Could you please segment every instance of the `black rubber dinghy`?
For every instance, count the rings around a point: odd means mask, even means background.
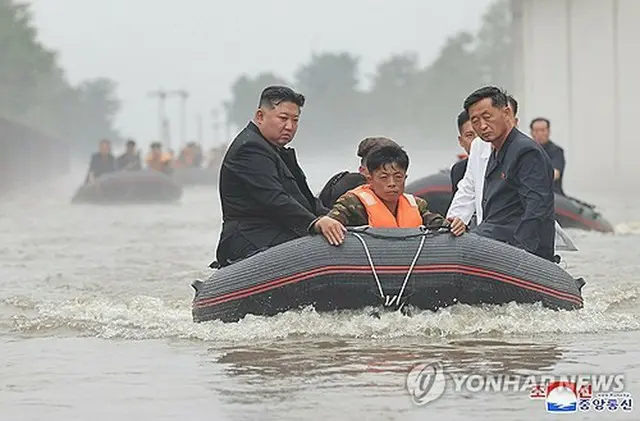
[[[195,186],[199,185],[210,186],[216,186],[218,181],[219,168],[176,168],[173,172],[172,176],[177,183],[183,186]]]
[[[555,194],[555,205],[556,219],[561,227],[608,233],[613,233],[614,229],[611,223],[604,218],[600,213],[596,211],[595,206],[570,197]],[[423,198],[428,202],[431,211],[445,215],[453,199],[449,170],[444,170],[440,172],[420,179],[408,184],[406,188],[407,192]]]
[[[556,264],[506,244],[472,234],[455,237],[448,232],[426,232],[421,229],[369,229],[349,230],[341,247],[330,246],[321,236],[305,237],[277,246],[218,270],[206,281],[193,281],[192,286],[196,290],[191,311],[195,322],[214,320],[234,322],[248,314],[269,316],[292,309],[313,305],[317,312],[370,307],[436,309],[459,303],[472,305],[541,302],[545,307],[569,310],[583,308],[581,292],[584,280],[574,278]]]
[[[138,171],[120,171],[107,174],[100,177],[92,184],[80,187],[72,199],[72,203],[112,204],[133,203],[171,203],[179,200],[182,195],[182,187],[175,182],[170,176],[160,172],[148,169]]]

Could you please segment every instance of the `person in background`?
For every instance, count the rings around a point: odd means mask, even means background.
[[[473,231],[479,235],[507,243],[554,262],[555,218],[553,186],[553,169],[549,157],[539,145],[517,129],[513,111],[509,107],[508,95],[496,87],[488,86],[479,89],[470,94],[464,102],[464,109],[468,112],[474,130],[484,142],[490,143],[492,147],[485,173],[482,206],[483,220]]]
[[[563,186],[562,184],[565,167],[565,158],[563,149],[550,140],[550,122],[547,118],[539,117],[533,119],[530,124],[530,129],[532,138],[541,145],[551,160],[554,171],[554,181],[553,186],[554,192],[564,196]]]
[[[93,183],[96,179],[105,174],[116,171],[116,163],[111,151],[111,142],[107,139],[102,139],[99,144],[99,151],[91,156],[89,169],[85,179],[85,184]]]
[[[228,145],[224,144],[225,145],[221,145],[214,147],[212,147],[209,151],[206,164],[206,168],[220,168],[220,167]]]
[[[428,211],[427,201],[404,192],[409,160],[407,153],[400,147],[396,145],[374,147],[367,156],[366,161],[367,170],[366,175],[367,183],[349,191],[339,198],[327,215],[340,222],[345,226],[361,226],[366,225],[376,228],[417,228],[423,225],[430,229],[438,229],[450,225],[442,215]]]
[[[324,216],[328,211],[311,192],[304,173],[298,164],[295,150],[286,146],[295,138],[302,107],[305,103],[305,97],[286,86],[270,86],[263,89],[253,120],[238,134],[229,147],[221,165],[219,181],[219,193],[222,209],[222,228],[216,252],[217,262],[212,263],[209,267],[224,267],[274,246],[308,235],[312,224],[320,231],[327,234],[331,245],[343,240],[346,229],[337,220]]]
[[[204,158],[202,148],[200,144],[198,143],[192,142],[194,153],[193,165],[197,168],[201,168],[203,164]]]
[[[150,151],[146,159],[146,164],[148,168],[153,170],[162,172],[167,174],[171,173],[172,169],[171,165],[172,157],[170,153],[164,153],[162,150],[162,144],[158,142],[155,142],[150,145]]]
[[[196,144],[193,142],[189,143],[182,149],[178,158],[174,163],[174,168],[199,168],[201,164],[202,159],[198,157],[198,150]]]
[[[319,198],[325,207],[331,208],[338,198],[348,191],[367,183],[366,173],[367,174],[366,158],[371,151],[377,147],[393,145],[398,146],[396,142],[386,137],[367,137],[360,142],[357,149],[357,155],[360,159],[360,164],[358,172],[351,172],[345,171],[337,174],[330,178],[319,194]]]
[[[127,171],[137,171],[142,169],[142,166],[140,154],[136,149],[136,143],[131,139],[129,139],[126,144],[126,148],[125,153],[118,157],[117,161],[117,169]]]
[[[464,157],[460,157],[460,160],[453,165],[450,172],[450,176],[452,184],[452,192],[455,196],[458,184],[463,177],[466,171],[471,144],[476,137],[477,137],[469,120],[469,114],[464,110],[457,116],[458,138],[458,144],[462,147],[466,154]]]

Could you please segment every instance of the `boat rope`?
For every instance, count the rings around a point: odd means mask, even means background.
[[[395,301],[396,304],[401,305],[401,299],[406,287],[406,286],[424,246],[426,239],[426,235],[422,236],[421,240],[416,253],[406,274],[398,296],[394,299],[389,300],[385,294],[379,278],[368,246],[364,238],[359,233],[351,232],[361,242],[370,266],[381,297],[385,301],[385,305],[391,305]]]

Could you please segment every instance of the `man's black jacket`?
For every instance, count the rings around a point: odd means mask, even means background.
[[[366,178],[359,172],[354,173],[345,171],[332,176],[320,192],[319,198],[323,205],[328,208],[332,208],[334,204],[342,195],[355,188],[367,183]]]
[[[480,235],[502,241],[552,261],[554,260],[555,226],[554,195],[552,190],[553,178],[553,170],[550,159],[540,146],[514,127],[499,151],[493,150],[488,162],[484,181],[483,202],[483,221],[474,231]]]
[[[295,151],[291,148],[278,147],[271,144],[262,136],[257,126],[251,122],[241,131],[228,148],[220,168],[219,191],[223,216],[223,224],[216,254],[217,261],[220,266],[225,266],[250,255],[276,245],[307,235],[311,223],[319,216],[324,215],[328,212],[313,195],[306,181],[306,177],[297,162]]]
[[[94,178],[96,179],[103,175],[116,171],[116,161],[113,155],[109,153],[109,154],[105,156],[98,152],[97,152],[92,155],[88,172],[85,178],[85,185],[89,180],[89,174],[93,173]]]
[[[460,160],[453,165],[450,171],[450,175],[452,186],[452,195],[456,193],[458,189],[458,184],[463,178],[467,168],[468,158],[464,158],[466,159]]]

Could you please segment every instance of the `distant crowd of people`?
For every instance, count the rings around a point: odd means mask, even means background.
[[[140,153],[134,140],[127,140],[125,152],[117,158],[113,156],[111,140],[104,139],[99,142],[99,150],[92,155],[87,175],[85,179],[85,184],[92,183],[98,178],[106,174],[118,171],[139,171],[145,167],[151,170],[159,171],[170,175],[174,169],[183,168],[203,168],[203,163],[205,168],[219,168],[226,146],[215,147],[210,149],[209,156],[206,161],[201,146],[194,142],[188,143],[180,152],[177,159],[172,150],[164,151],[161,143],[157,142],[152,143],[148,153],[144,160],[144,166]]]

